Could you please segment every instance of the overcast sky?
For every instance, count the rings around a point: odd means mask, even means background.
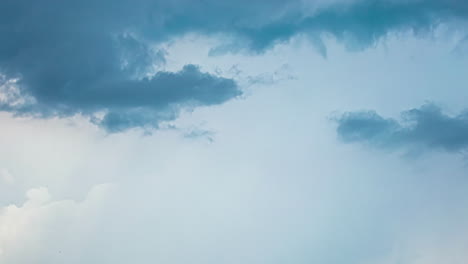
[[[468,72],[468,3],[461,0],[235,0],[100,0],[64,1],[0,0],[0,264],[126,264],[130,263],[199,264],[302,264],[468,264]]]

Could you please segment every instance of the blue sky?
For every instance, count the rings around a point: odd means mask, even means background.
[[[8,1],[0,1],[0,264],[111,263],[218,263],[435,264],[443,263],[464,264],[468,262],[468,185],[466,155],[468,144],[468,89],[467,3],[455,0],[213,1],[178,0],[106,1]]]

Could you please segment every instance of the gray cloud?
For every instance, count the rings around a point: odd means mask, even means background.
[[[440,108],[432,104],[426,104],[419,108],[409,110],[402,113],[402,120],[400,121],[390,118],[385,118],[379,115],[375,111],[359,112],[350,112],[345,114],[336,120],[338,123],[337,131],[338,135],[344,142],[351,143],[364,143],[374,147],[390,149],[399,148],[416,148],[422,150],[442,150],[450,152],[456,152],[465,151],[468,147],[468,113],[462,113],[456,116],[451,116],[444,114]]]
[[[304,1],[243,0],[239,1],[189,0],[165,1],[155,0],[131,1],[127,0],[79,1],[46,0],[42,1],[6,0],[0,2],[0,73],[6,81],[16,80],[14,89],[2,87],[0,109],[19,115],[28,115],[37,117],[66,116],[81,114],[91,117],[93,121],[111,132],[118,132],[134,127],[157,127],[160,121],[177,118],[179,111],[186,107],[219,104],[238,96],[241,92],[235,81],[201,72],[196,66],[188,65],[179,72],[161,72],[154,74],[155,66],[164,63],[164,52],[154,49],[155,45],[189,33],[223,36],[224,44],[211,50],[213,54],[243,50],[261,52],[277,43],[287,41],[296,34],[307,34],[325,55],[326,50],[321,41],[322,35],[332,35],[346,44],[350,48],[363,49],[391,31],[408,30],[418,32],[429,30],[440,23],[457,18],[465,18],[468,13],[468,5],[461,1],[452,0],[404,1],[373,1],[369,0],[323,6],[313,11],[304,7]],[[106,114],[102,120],[96,117],[100,111]]]

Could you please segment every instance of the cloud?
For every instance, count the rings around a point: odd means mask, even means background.
[[[0,7],[1,25],[0,63],[1,85],[0,94],[0,110],[11,112],[17,115],[25,115],[43,118],[58,116],[65,117],[80,114],[90,117],[93,122],[110,132],[119,132],[134,127],[157,128],[160,122],[175,119],[183,109],[224,103],[242,93],[234,80],[224,78],[201,71],[198,66],[189,64],[177,72],[157,71],[165,61],[164,52],[153,47],[159,42],[146,33],[138,31],[145,28],[145,23],[138,18],[145,15],[144,3],[133,6],[133,1],[108,1],[97,4],[92,1],[83,1],[79,3],[49,1],[39,4],[32,1],[1,2]],[[152,1],[146,1],[147,6]]]
[[[366,0],[324,5],[314,4],[315,8],[306,8],[306,3],[298,0],[285,2],[276,0],[208,1],[179,0],[175,1],[145,0],[136,2],[127,0],[81,1],[35,1],[20,0],[0,2],[0,72],[2,80],[0,95],[0,110],[35,117],[64,117],[80,114],[90,117],[92,121],[110,132],[117,132],[136,127],[157,128],[161,121],[176,119],[181,109],[224,103],[242,93],[234,80],[202,72],[197,66],[188,65],[178,72],[158,71],[165,61],[165,52],[156,48],[160,44],[189,33],[222,37],[223,44],[212,49],[213,54],[246,50],[261,52],[298,34],[307,34],[325,55],[326,50],[321,40],[323,35],[331,35],[344,42],[348,47],[358,49],[367,47],[390,32],[406,30],[416,32],[428,30],[443,22],[466,17],[468,13],[468,5],[461,1],[450,0],[406,1],[376,1]]]
[[[47,81],[41,85],[41,81],[23,79],[17,83],[20,88],[14,91],[10,86],[8,96],[0,106],[1,110],[13,112],[17,115],[32,115],[37,117],[68,116],[79,114],[90,116],[92,121],[109,132],[119,132],[136,127],[157,128],[160,122],[175,119],[179,113],[183,109],[220,104],[241,94],[236,83],[232,80],[201,72],[196,65],[186,65],[181,71],[173,73],[160,71],[153,76],[137,80],[118,77],[116,73],[108,78],[104,76],[96,76],[96,79],[80,81],[73,78],[80,78],[79,73],[75,72],[69,78],[59,80],[59,84]],[[30,100],[23,100],[22,93],[26,96]],[[104,113],[104,117],[97,117],[100,112]]]
[[[109,184],[101,184],[92,188],[83,201],[65,200],[53,200],[48,189],[43,187],[30,189],[26,194],[26,201],[21,206],[11,205],[0,208],[0,263],[27,263],[31,262],[42,263],[59,263],[65,258],[71,263],[79,263],[81,250],[86,245],[80,244],[81,240],[93,234],[88,233],[95,227],[95,223],[89,220],[96,216],[98,212],[103,210],[103,206],[107,201],[107,197],[113,186]],[[21,252],[29,252],[29,254],[21,254]],[[47,238],[47,243],[42,242]]]
[[[128,263],[130,259],[142,263],[150,262],[173,264],[187,263],[188,259],[195,263],[274,263],[277,259],[293,260],[297,263],[330,263],[334,264],[381,263],[375,260],[393,257],[393,249],[401,249],[402,260],[388,263],[419,263],[408,261],[407,257],[435,258],[440,259],[446,256],[444,248],[450,249],[452,263],[462,264],[464,259],[454,260],[453,255],[465,256],[467,242],[466,229],[467,211],[459,209],[466,205],[466,180],[443,177],[433,172],[425,173],[425,182],[404,172],[396,175],[390,170],[384,170],[384,180],[372,174],[352,171],[352,164],[346,165],[346,173],[323,170],[320,179],[315,180],[313,185],[299,175],[270,172],[259,179],[256,171],[243,174],[228,169],[214,170],[211,160],[199,163],[203,158],[188,166],[173,166],[169,174],[145,176],[136,174],[119,183],[96,185],[82,198],[72,200],[55,197],[54,192],[43,187],[28,189],[25,201],[0,207],[0,263],[16,264],[23,263],[91,263]],[[175,165],[187,160],[184,153],[172,159]],[[250,158],[246,158],[228,168],[245,167]],[[281,164],[289,169],[297,164]],[[282,181],[271,181],[272,177],[282,178]],[[396,258],[400,258],[400,252],[395,252]],[[285,182],[297,182],[292,185]]]
[[[246,49],[256,52],[262,52],[278,43],[286,42],[295,35],[302,34],[307,35],[313,44],[322,55],[326,56],[327,51],[322,39],[325,36],[332,36],[343,43],[351,50],[361,50],[370,46],[383,37],[390,33],[409,32],[416,34],[428,33],[440,24],[458,19],[466,19],[468,15],[468,4],[455,0],[421,0],[399,1],[385,0],[381,1],[367,0],[360,1],[340,1],[324,6],[319,4],[312,12],[306,8],[298,1],[289,1],[289,5],[283,6],[277,3],[272,4],[278,8],[269,19],[246,17],[244,21],[257,21],[250,23],[236,23],[232,26],[225,25],[224,30],[236,36],[226,43],[212,49],[211,54],[215,55],[230,52],[236,52]],[[223,20],[217,22],[223,24]]]
[[[410,148],[422,150],[441,150],[449,152],[456,152],[465,151],[468,147],[468,114],[464,113],[454,116],[450,116],[442,112],[440,108],[433,104],[426,104],[419,108],[409,110],[402,113],[402,120],[400,121],[390,118],[385,118],[381,116],[374,111],[350,112],[343,115],[336,120],[338,124],[337,131],[338,135],[344,142],[351,143],[362,143],[367,144],[373,147],[387,149],[406,148]]]
[[[213,131],[197,128],[193,128],[184,133],[184,137],[188,139],[198,139],[202,138],[207,140],[210,143],[214,141],[214,138],[215,134]]]

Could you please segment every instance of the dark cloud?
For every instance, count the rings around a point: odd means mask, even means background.
[[[194,65],[187,65],[180,71],[175,73],[169,72],[159,72],[150,78],[145,78],[136,80],[120,78],[116,76],[83,83],[73,83],[74,80],[64,80],[60,85],[52,86],[48,83],[44,83],[41,87],[39,80],[29,83],[24,80],[20,81],[19,86],[33,97],[33,102],[25,104],[6,104],[2,106],[3,110],[13,112],[18,115],[34,115],[38,117],[63,116],[70,116],[78,113],[90,116],[92,121],[109,132],[120,132],[130,128],[138,127],[157,128],[161,121],[167,121],[175,119],[182,108],[189,109],[194,107],[220,104],[241,94],[233,80],[218,77],[202,72]],[[105,113],[102,118],[97,117],[99,113]]]
[[[432,104],[426,104],[419,108],[413,109],[403,112],[401,121],[389,118],[384,118],[373,111],[363,112],[353,112],[347,113],[336,120],[338,123],[337,131],[338,135],[344,142],[351,143],[364,143],[374,147],[390,149],[399,148],[409,148],[423,150],[442,150],[450,152],[458,152],[467,150],[468,146],[468,113],[463,113],[456,116],[451,116],[444,114],[440,108]]]
[[[220,104],[242,94],[234,80],[228,79],[202,72],[196,65],[187,65],[179,72],[167,72],[163,71],[152,73],[157,65],[164,63],[164,52],[153,47],[158,43],[156,23],[153,35],[149,28],[153,6],[159,3],[150,1],[142,1],[135,4],[131,1],[61,1],[49,0],[40,3],[36,1],[7,1],[0,1],[0,72],[3,82],[0,109],[19,115],[28,115],[37,117],[68,116],[80,114],[90,117],[92,121],[110,132],[118,132],[135,127],[157,128],[160,122],[175,119],[181,109]]]
[[[247,17],[244,21],[258,21],[254,23],[235,23],[233,27],[225,25],[225,30],[237,36],[221,46],[211,49],[214,55],[246,49],[256,52],[261,52],[277,43],[285,42],[297,34],[304,34],[310,37],[311,41],[323,55],[326,55],[326,48],[322,40],[322,36],[332,36],[343,43],[351,50],[360,50],[372,45],[378,40],[393,32],[410,32],[416,34],[430,33],[439,24],[459,19],[466,19],[468,15],[468,5],[465,1],[451,0],[358,0],[350,2],[334,4],[319,8],[313,12],[305,12],[299,1],[288,1],[289,5],[284,5],[273,14],[279,14],[258,23],[262,18],[256,19]],[[234,21],[239,22],[234,17]]]
[[[463,1],[450,0],[406,1],[377,1],[365,0],[319,8],[312,12],[304,6],[304,1],[254,0],[219,1],[215,0],[176,0],[172,1],[152,0],[131,1],[127,0],[84,0],[80,1],[62,0],[1,0],[0,5],[0,76],[16,89],[3,87],[0,102],[0,109],[20,115],[29,115],[38,117],[65,116],[80,114],[91,117],[94,122],[112,132],[120,131],[133,127],[157,127],[160,121],[175,119],[182,108],[222,103],[237,96],[241,93],[235,81],[201,72],[196,66],[188,65],[179,72],[165,72],[153,73],[156,66],[164,63],[164,51],[154,49],[155,45],[189,33],[222,36],[224,44],[211,50],[213,54],[243,50],[261,52],[279,42],[283,42],[298,34],[308,34],[323,53],[327,52],[320,39],[324,35],[333,35],[351,48],[364,48],[392,31],[409,30],[415,32],[428,30],[440,23],[451,19],[467,17],[468,5]],[[97,118],[102,111],[105,115],[103,119]]]

